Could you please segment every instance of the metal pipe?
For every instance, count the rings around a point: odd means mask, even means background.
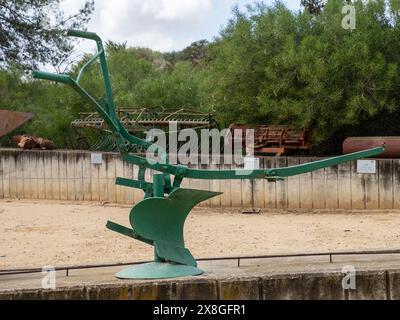
[[[240,260],[261,259],[281,258],[298,257],[326,256],[330,256],[351,255],[371,255],[394,254],[400,254],[400,249],[395,249],[393,250],[385,250],[363,251],[353,251],[310,253],[281,254],[272,255],[250,256],[217,257],[209,258],[201,258],[196,261],[212,261],[235,260],[239,260],[239,267],[240,265]],[[151,261],[139,261],[137,262],[122,263],[112,264],[107,264],[72,266],[68,266],[55,268],[55,271],[76,270],[82,269],[101,268],[135,265],[144,263],[153,262]],[[26,274],[31,273],[41,273],[43,269],[39,268],[33,268],[31,269],[12,269],[0,270],[0,275]]]
[[[154,197],[164,197],[164,175],[159,173],[155,173],[153,176],[153,193]]]
[[[104,51],[105,50],[100,50],[102,51],[98,51],[90,60],[86,62],[79,72],[79,73],[76,79],[76,82],[79,84],[81,78],[85,71]]]

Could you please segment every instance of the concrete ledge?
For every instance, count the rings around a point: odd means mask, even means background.
[[[213,280],[203,279],[200,280],[194,279],[192,280],[184,281],[180,281],[172,284],[173,292],[171,299],[176,300],[218,300],[218,286],[217,281]]]
[[[86,286],[86,298],[90,300],[129,300],[131,296],[131,286],[128,285],[124,283],[120,285],[116,284],[106,285]]]
[[[260,278],[232,278],[234,279],[219,280],[219,299],[224,300],[259,300],[261,296],[260,293]]]
[[[348,290],[350,300],[384,300],[388,299],[387,293],[387,289],[386,276],[387,271],[359,271],[356,275],[356,290]]]
[[[89,300],[104,300],[108,299],[119,300],[214,300],[218,299],[225,300],[237,300],[256,299],[274,300],[289,299],[304,300],[309,299],[313,300],[376,299],[400,299],[400,270],[376,270],[372,271],[358,271],[356,275],[356,290],[342,289],[342,282],[344,275],[340,272],[316,272],[264,275],[252,277],[247,276],[223,277],[214,278],[207,276],[196,278],[176,279],[152,281],[123,281],[110,284],[76,286],[72,287],[61,287],[54,290],[37,289],[33,290],[0,290],[0,300],[18,300],[39,299],[46,300],[63,299],[78,300],[82,299]]]
[[[148,283],[140,283],[136,285],[132,285],[132,289],[131,300],[167,300],[171,299],[172,295],[172,284],[168,282],[161,283],[155,282]]]
[[[342,285],[343,274],[339,273],[321,273],[317,274],[307,274],[303,275],[302,280],[302,299],[309,300],[344,300],[345,298],[344,291]]]
[[[391,270],[387,272],[387,289],[388,299],[391,300],[400,300],[400,270]]]

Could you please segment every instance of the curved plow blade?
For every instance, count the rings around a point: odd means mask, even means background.
[[[183,229],[185,221],[192,208],[201,202],[221,194],[220,192],[178,188],[171,193],[167,198],[154,197],[145,199],[137,204],[132,210],[130,216],[130,222],[136,233],[144,238],[152,240],[158,256],[166,260],[186,265],[197,266],[196,262],[188,249],[184,245]]]

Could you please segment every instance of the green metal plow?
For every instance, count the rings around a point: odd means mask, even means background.
[[[34,78],[54,81],[69,85],[91,104],[104,120],[111,132],[123,160],[139,166],[137,180],[118,177],[115,183],[119,185],[144,190],[145,198],[134,206],[130,214],[130,220],[131,228],[109,221],[106,228],[153,246],[155,258],[154,262],[131,267],[116,274],[117,278],[134,279],[167,278],[202,274],[202,270],[198,269],[196,261],[184,243],[183,230],[185,220],[192,208],[201,202],[221,194],[217,192],[180,188],[181,183],[184,178],[198,179],[267,179],[271,181],[281,180],[285,177],[297,175],[357,159],[379,155],[385,151],[385,145],[378,147],[354,153],[290,167],[248,171],[244,170],[200,170],[181,165],[173,165],[168,162],[168,154],[160,147],[156,147],[162,161],[157,162],[149,161],[146,158],[129,153],[133,145],[140,146],[145,150],[153,146],[150,142],[143,140],[128,132],[121,123],[116,113],[105,53],[101,38],[94,33],[70,30],[67,35],[93,40],[97,43],[98,51],[82,68],[75,80],[68,75],[55,74],[37,71],[32,74]],[[100,59],[100,65],[103,77],[106,97],[95,100],[80,84],[80,80],[86,70],[96,59]],[[145,181],[145,173],[148,168],[158,172],[154,174],[152,183]]]

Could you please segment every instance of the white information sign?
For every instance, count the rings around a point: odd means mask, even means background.
[[[376,173],[376,160],[357,160],[357,173],[361,173],[374,174]]]
[[[102,164],[102,154],[100,153],[91,153],[91,163],[94,164]]]
[[[259,158],[247,157],[245,157],[244,160],[244,169],[247,170],[258,170],[260,166],[259,165]]]

